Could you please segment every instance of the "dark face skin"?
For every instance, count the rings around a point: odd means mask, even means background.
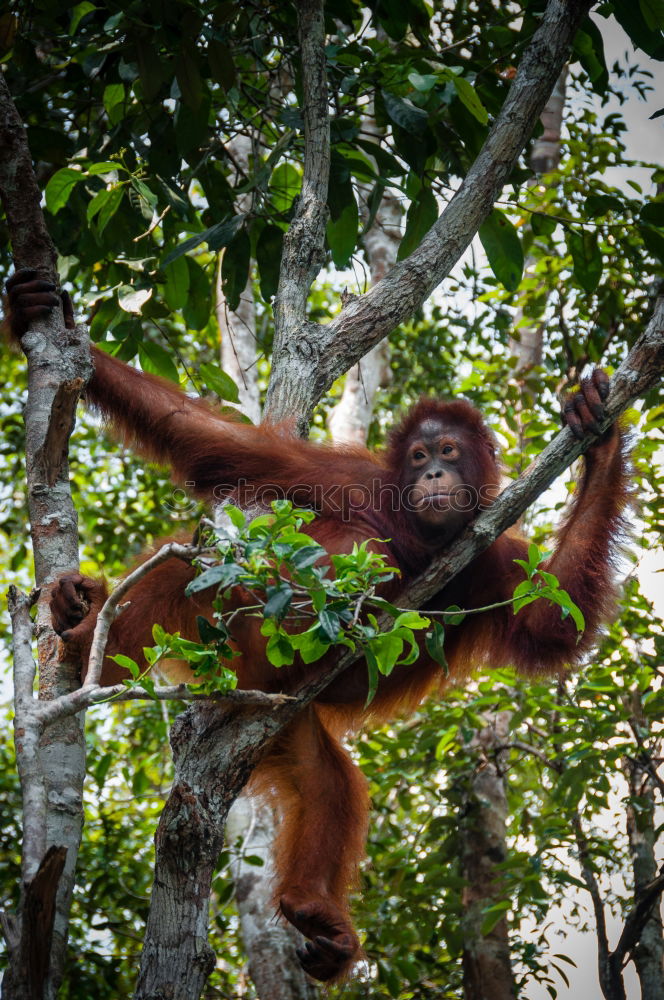
[[[423,535],[441,544],[458,533],[470,519],[474,511],[470,493],[460,471],[460,466],[467,444],[458,428],[454,428],[431,418],[422,424],[408,446],[405,472],[410,487],[408,495],[409,506]]]

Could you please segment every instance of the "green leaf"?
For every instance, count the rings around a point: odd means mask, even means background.
[[[125,98],[125,88],[122,82],[106,85],[103,94],[103,103],[111,123],[113,125],[117,124],[123,114],[121,106],[124,102]],[[117,170],[117,167],[112,168]]]
[[[664,228],[664,201],[651,201],[645,204],[641,210],[640,215],[640,219],[647,224],[656,227]]]
[[[282,254],[284,233],[278,226],[269,223],[264,225],[259,235],[256,245],[256,260],[259,276],[261,295],[267,303],[277,293]]]
[[[141,672],[136,661],[123,654],[117,654],[113,655],[108,655],[108,658],[112,660],[129,671],[133,679],[137,679],[140,675]]]
[[[174,131],[178,152],[185,157],[189,157],[205,143],[208,137],[208,126],[210,114],[211,102],[210,94],[204,90],[196,107],[190,105],[185,101],[178,102],[174,118]]]
[[[211,302],[210,283],[204,269],[190,255],[179,259],[184,259],[188,268],[189,280],[189,292],[182,311],[183,317],[188,329],[193,330],[202,330],[208,323],[210,316]]]
[[[266,653],[270,662],[277,667],[292,664],[294,659],[294,650],[291,644],[289,637],[281,632],[273,635],[268,641],[266,648]]]
[[[76,30],[82,19],[89,13],[97,9],[95,5],[87,0],[83,0],[83,2],[77,4],[71,8],[71,18],[69,30],[69,34],[73,36],[76,32]]]
[[[376,665],[381,674],[388,676],[392,671],[403,650],[403,640],[399,634],[393,631],[381,633],[369,640],[368,648],[374,656]]]
[[[214,625],[206,618],[202,616],[197,616],[196,621],[199,634],[202,642],[206,644],[224,642],[228,639],[229,635],[228,629],[224,626]]]
[[[235,584],[244,571],[238,566],[234,564],[218,564],[207,569],[188,584],[185,590],[186,597],[214,586],[224,589]],[[224,508],[230,517],[230,508]]]
[[[642,14],[647,26],[654,32],[661,32],[664,28],[664,0],[639,0],[639,6]]]
[[[399,97],[383,89],[382,95],[386,110],[391,120],[397,125],[412,135],[421,135],[427,127],[428,121],[428,113],[424,110],[415,106],[412,102],[407,99]]]
[[[204,381],[207,388],[211,390],[220,398],[233,403],[239,403],[239,393],[238,388],[233,379],[216,364],[210,363],[202,363],[199,368],[200,374]]]
[[[213,79],[223,87],[226,92],[230,90],[234,84],[237,75],[237,71],[233,61],[231,49],[224,43],[215,39],[210,39],[208,43],[208,61]]]
[[[357,240],[359,215],[356,201],[353,197],[351,202],[346,205],[336,220],[330,217],[327,224],[326,233],[328,242],[330,246],[333,261],[336,267],[343,268],[347,266],[355,248]]]
[[[75,185],[86,178],[82,172],[69,167],[64,167],[56,172],[47,183],[45,191],[46,206],[51,213],[55,215],[60,209],[66,205]]]
[[[479,235],[494,275],[508,291],[513,292],[518,288],[522,276],[524,260],[523,251],[516,229],[513,225],[500,210],[494,208],[479,230]]]
[[[617,212],[623,216],[627,213],[627,209],[623,201],[614,195],[609,195],[598,193],[592,193],[586,199],[584,203],[584,214],[591,219],[607,215],[608,212]]]
[[[142,369],[148,373],[161,376],[179,384],[179,377],[177,369],[170,355],[164,348],[159,345],[149,341],[145,341],[139,345],[139,357]]]
[[[505,915],[511,906],[511,900],[501,900],[494,904],[488,907],[484,911],[484,918],[482,923],[481,932],[484,935],[488,935]]]
[[[405,172],[404,168],[394,156],[375,142],[358,138],[357,145],[373,158],[376,162],[379,171],[382,176],[403,175]]]
[[[439,761],[445,759],[447,752],[455,744],[458,732],[458,726],[455,724],[446,729],[440,737],[435,749],[435,759]]]
[[[413,71],[408,74],[408,79],[409,81],[415,89],[423,93],[427,93],[436,85],[437,77],[432,74],[423,74]]]
[[[207,242],[210,250],[215,251],[227,246],[232,240],[244,222],[245,214],[241,213],[188,238],[167,254],[162,263],[162,267],[166,267],[171,261],[193,249],[203,242]]]
[[[251,250],[249,236],[246,230],[242,229],[227,246],[224,252],[222,263],[222,286],[228,309],[232,312],[236,310],[239,304],[241,295],[247,284],[249,276],[250,254]]]
[[[300,571],[313,565],[326,555],[326,551],[323,546],[316,544],[311,545],[305,545],[298,549],[293,555],[291,560],[294,567]]]
[[[283,619],[287,613],[291,603],[293,595],[292,589],[286,584],[280,584],[279,586],[266,588],[266,592],[268,599],[264,607],[263,611],[265,618],[274,618],[279,621]]]
[[[639,225],[639,231],[645,245],[649,252],[654,256],[658,257],[664,263],[664,232],[646,225]]]
[[[134,314],[140,314],[143,306],[152,297],[152,289],[136,288],[129,286],[122,286],[118,292],[118,301],[121,308],[125,311]]]
[[[422,187],[408,209],[405,233],[398,250],[398,259],[402,260],[411,254],[420,244],[423,238],[438,218],[438,205],[434,194],[429,187]]]
[[[400,613],[393,624],[394,629],[402,627],[413,630],[429,628],[432,623],[429,619],[425,617],[417,611],[406,611]]]
[[[166,61],[161,58],[153,38],[146,38],[136,41],[136,53],[141,86],[145,99],[149,104],[155,99],[161,87],[166,74],[170,75],[171,69]]]
[[[174,311],[180,311],[186,303],[189,290],[189,271],[185,258],[179,256],[164,269],[165,278],[164,289],[164,297],[170,309]]]
[[[640,48],[653,58],[660,60],[664,59],[664,40],[660,31],[651,29],[644,10],[644,2],[648,9],[648,19],[651,20],[656,11],[655,7],[649,5],[649,0],[637,4],[632,0],[613,0],[612,5],[613,14],[636,47]]]
[[[365,650],[365,656],[368,674],[368,688],[367,697],[365,703],[365,708],[372,702],[378,687],[379,675],[378,661],[371,648],[367,647]]]
[[[98,214],[97,221],[97,232],[100,237],[108,223],[118,210],[123,199],[124,191],[124,186],[118,185],[111,188],[108,192],[108,196],[104,201]]]
[[[336,642],[340,629],[340,620],[338,615],[328,610],[322,609],[318,617],[319,629],[319,633],[323,639],[329,643]]]
[[[179,88],[185,103],[195,111],[200,107],[203,89],[202,81],[197,62],[197,53],[195,47],[187,48],[182,47],[175,58],[175,71]]]
[[[603,267],[602,257],[598,244],[597,232],[584,229],[581,233],[573,230],[567,230],[566,234],[567,244],[573,260],[573,272],[576,279],[583,290],[590,294],[595,291],[601,279]]]
[[[281,162],[273,171],[270,179],[269,186],[274,207],[278,213],[289,213],[294,199],[299,193],[301,186],[301,176],[299,170],[290,162]]]
[[[321,641],[317,625],[303,633],[291,636],[291,641],[293,648],[297,650],[302,661],[307,664],[318,661],[329,649],[330,643],[326,641]]]
[[[115,171],[115,172],[122,171],[127,172],[120,163],[109,161],[104,161],[102,162],[94,163],[87,168],[87,172],[89,176],[94,176],[106,174]]]
[[[88,204],[86,211],[86,218],[88,222],[91,222],[95,215],[99,213],[104,205],[111,195],[113,188],[104,188],[97,192]]]
[[[482,125],[486,125],[488,121],[488,112],[482,103],[473,85],[466,79],[460,76],[454,75],[452,81],[460,101],[467,109]]]
[[[587,74],[594,92],[600,95],[605,95],[608,84],[608,71],[605,60],[602,34],[592,20],[588,17],[584,20],[582,28],[578,31],[574,40],[573,50]]]
[[[537,236],[542,236],[546,237],[553,234],[557,226],[557,220],[551,218],[539,212],[533,212],[530,219],[532,231]]]

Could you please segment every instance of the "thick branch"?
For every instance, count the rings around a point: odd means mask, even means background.
[[[617,973],[621,970],[626,957],[640,942],[643,930],[647,923],[654,908],[658,903],[664,891],[664,868],[658,875],[637,894],[636,900],[626,919],[618,944],[611,957]]]
[[[305,144],[303,182],[295,214],[284,240],[279,283],[274,309],[275,330],[274,357],[288,358],[294,345],[299,340],[300,350],[292,361],[303,360],[310,378],[314,356],[306,357],[306,345],[309,339],[305,329],[314,325],[306,323],[306,301],[311,284],[323,265],[325,257],[325,232],[328,213],[327,201],[330,161],[330,134],[327,93],[323,0],[298,0],[297,6],[303,89],[303,108]],[[280,413],[291,415],[301,409],[287,404],[293,382],[283,366],[273,370],[270,385],[272,389],[278,384],[277,392],[285,407]]]
[[[386,335],[415,312],[458,261],[489,212],[530,136],[562,69],[577,28],[592,6],[592,0],[550,0],[540,26],[525,50],[509,94],[483,146],[455,196],[419,246],[364,295],[351,299],[333,321],[325,326],[308,325],[303,331],[291,325],[289,346],[282,339],[275,343],[272,374],[266,405],[266,416],[272,421],[298,414],[306,420],[323,392]]]

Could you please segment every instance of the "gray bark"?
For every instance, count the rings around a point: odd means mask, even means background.
[[[498,749],[506,745],[511,715],[504,711],[495,716],[474,738],[478,761],[467,792],[460,824],[462,868],[466,884],[462,895],[463,917],[463,978],[464,1000],[512,1000],[516,995],[516,984],[511,964],[507,918],[503,915],[486,934],[482,930],[487,908],[505,898],[498,867],[506,858],[506,826],[508,811],[504,779],[504,759],[507,753]]]
[[[530,165],[536,174],[541,175],[555,169],[559,165],[561,154],[561,133],[566,91],[567,65],[561,72],[541,116],[541,120],[544,129],[543,133],[533,144],[530,157]],[[517,332],[509,345],[512,352],[517,358],[516,373],[525,373],[540,365],[542,361],[544,326],[542,322],[535,325],[523,323],[523,313],[519,312],[516,318]],[[528,272],[535,262],[534,254],[528,253],[524,265],[524,271]],[[541,184],[539,176],[536,183]]]
[[[635,764],[628,769],[631,796],[638,796],[646,807],[637,814],[631,805],[627,810],[627,828],[634,881],[634,894],[637,899],[657,876],[657,867],[654,850],[657,839],[655,828],[655,809],[654,790],[645,773]],[[664,935],[660,899],[656,898],[638,940],[631,951],[640,982],[642,1000],[660,1000],[664,995]]]
[[[330,163],[330,134],[326,72],[324,11],[322,0],[297,0],[298,21],[304,101],[303,106],[305,145],[303,182],[294,217],[284,238],[279,284],[274,306],[275,327],[273,361],[268,398],[277,396],[280,405],[266,404],[266,418],[273,421],[297,416],[299,433],[306,434],[313,404],[305,409],[301,406],[298,393],[293,392],[291,356],[298,361],[298,374],[310,383],[317,382],[319,358],[308,332],[319,329],[306,321],[306,306],[309,289],[325,260],[325,234],[328,215],[327,199]],[[339,375],[348,370],[352,361],[338,370]],[[324,390],[315,389],[317,402]],[[360,351],[353,360],[357,360],[367,351]]]
[[[218,269],[215,308],[221,336],[221,367],[238,385],[240,409],[256,424],[261,420],[260,394],[256,374],[256,327],[255,306],[251,273],[253,268],[252,262],[250,274],[236,310],[230,311],[222,291],[220,268]],[[252,147],[251,137],[239,133],[227,143],[239,168],[248,176]],[[248,212],[251,207],[251,195],[244,195],[237,201],[237,212]]]
[[[348,443],[365,444],[378,389],[389,380],[389,352],[387,340],[383,340],[369,351],[362,360],[347,373],[341,398],[328,417],[328,426],[334,443]],[[401,238],[402,205],[394,191],[387,190],[384,194],[372,225],[364,236],[365,254],[370,271],[372,285],[377,284],[396,263],[398,248]],[[364,130],[379,135],[378,131],[372,119],[365,119]]]
[[[656,828],[655,776],[653,772],[656,765],[646,747],[642,745],[643,735],[647,730],[639,689],[634,689],[629,700],[631,715],[630,723],[640,747],[640,755],[624,761],[624,770],[628,781],[630,797],[639,800],[639,810],[630,802],[627,807],[627,831],[633,872],[635,905],[648,894],[649,887],[657,883],[658,871],[655,853],[658,836]],[[632,942],[621,941],[624,953],[626,945],[631,944],[631,956],[635,964],[641,987],[642,1000],[660,1000],[664,995],[664,931],[661,908],[661,897],[655,894],[649,914],[645,914],[639,936]]]
[[[12,614],[17,633],[15,742],[24,803],[25,837],[22,862],[23,882],[19,919],[3,921],[14,930],[9,935],[10,967],[3,981],[3,998],[54,998],[62,978],[75,868],[83,821],[82,791],[85,768],[83,715],[62,718],[46,728],[40,723],[32,690],[34,672],[28,611],[30,601],[13,593]],[[85,327],[66,332],[60,310],[47,319],[32,324],[22,343],[28,362],[28,399],[25,413],[28,502],[38,595],[36,626],[39,666],[39,699],[46,702],[75,690],[80,684],[78,664],[59,662],[57,637],[53,631],[48,604],[49,584],[62,573],[78,567],[78,524],[70,493],[67,454],[68,439],[74,424],[76,400],[92,371]],[[32,267],[57,286],[56,257],[40,208],[41,195],[34,174],[23,126],[0,73],[0,192],[12,241],[15,267]]]

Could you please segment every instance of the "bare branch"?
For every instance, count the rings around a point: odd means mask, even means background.
[[[173,557],[189,562],[202,551],[200,547],[173,542],[161,547],[158,551],[129,574],[117,585],[107,599],[99,613],[97,619],[90,652],[89,663],[84,687],[98,687],[102,671],[104,655],[109,631],[118,612],[119,603],[132,587],[159,565]]]

